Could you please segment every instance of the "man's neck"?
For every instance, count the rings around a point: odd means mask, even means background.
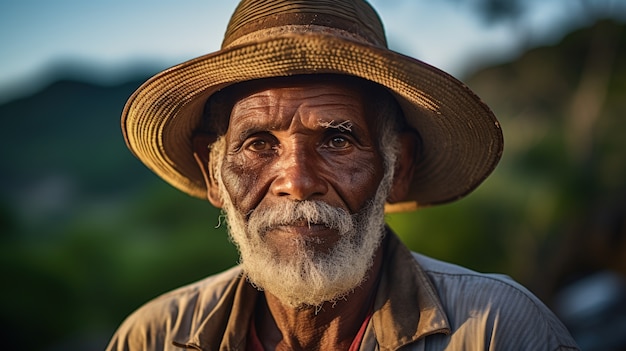
[[[255,314],[257,334],[261,342],[266,350],[348,350],[370,310],[372,306],[379,274],[381,270],[383,251],[383,244],[378,249],[371,269],[369,270],[365,281],[346,296],[333,302],[327,302],[318,307],[293,308],[283,304],[275,296],[265,292],[265,298],[259,300]]]

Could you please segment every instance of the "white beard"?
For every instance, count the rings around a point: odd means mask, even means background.
[[[260,290],[264,290],[278,298],[281,302],[295,308],[310,306],[320,307],[324,302],[332,302],[344,297],[360,285],[366,279],[368,271],[372,266],[375,254],[385,234],[384,205],[391,185],[393,166],[390,172],[386,172],[373,199],[358,213],[351,215],[341,208],[335,208],[320,201],[309,201],[295,202],[288,200],[271,208],[260,210],[256,209],[251,213],[247,222],[244,216],[235,207],[226,191],[219,171],[217,176],[230,235],[239,250],[241,264],[250,282]],[[330,251],[324,252],[316,252],[310,248],[312,243],[300,238],[294,238],[295,252],[285,258],[277,254],[276,248],[272,246],[264,239],[264,235],[270,228],[295,222],[306,221],[311,224],[322,224],[337,231],[341,236]]]

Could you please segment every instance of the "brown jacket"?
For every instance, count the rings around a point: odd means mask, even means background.
[[[464,268],[432,259],[409,251],[393,233],[389,232],[381,278],[375,301],[374,312],[366,331],[360,350],[579,350],[567,330],[548,308],[526,289],[505,276],[477,273]],[[126,319],[112,338],[107,350],[112,351],[234,350],[245,350],[248,327],[259,292],[248,283],[238,266],[222,273],[165,294],[147,303]]]

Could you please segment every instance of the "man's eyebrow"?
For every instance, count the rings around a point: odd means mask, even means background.
[[[322,127],[327,128],[337,129],[342,132],[348,131],[352,131],[353,123],[349,119],[341,121],[342,122],[335,122],[335,120],[325,121],[320,119],[319,121],[318,119],[318,125]]]
[[[370,133],[366,127],[357,123],[353,123],[351,119],[335,120],[334,119],[328,120],[323,120],[319,119],[317,124],[319,128],[323,128],[325,131],[325,133],[339,133],[351,135],[353,137],[360,143],[364,145],[369,144]]]

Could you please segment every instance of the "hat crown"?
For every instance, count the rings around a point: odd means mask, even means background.
[[[270,37],[278,33],[312,31],[316,28],[324,28],[327,33],[343,35],[370,44],[383,47],[387,47],[384,29],[380,18],[373,8],[364,0],[242,0],[235,10],[228,24],[223,43],[222,48]]]

